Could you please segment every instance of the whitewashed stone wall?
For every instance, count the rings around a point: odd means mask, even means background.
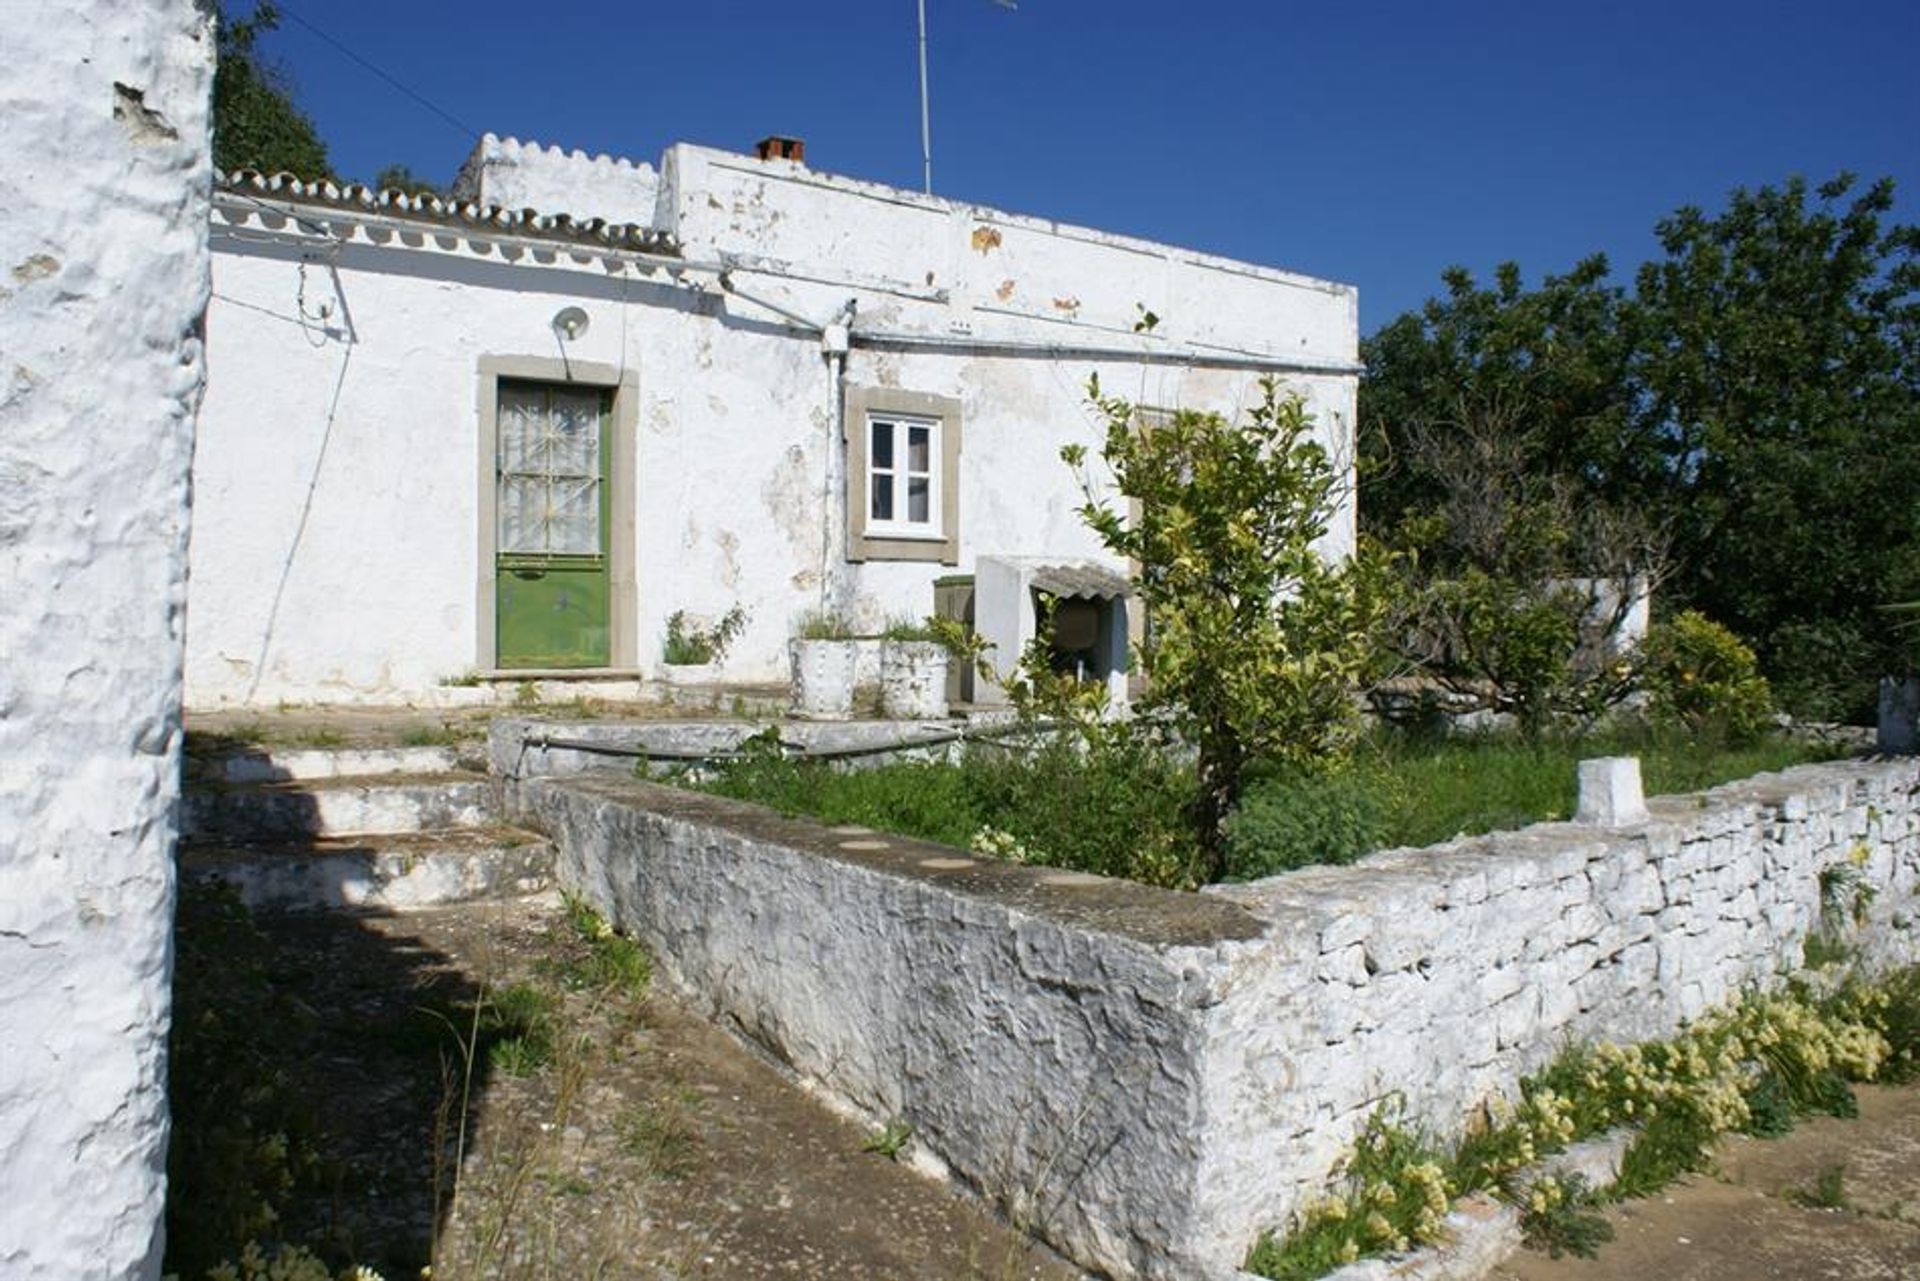
[[[177,791],[189,469],[194,409],[204,374],[198,330],[207,295],[208,94],[213,41],[203,9],[189,0],[51,0],[12,14],[0,70],[0,476],[0,1056],[0,1274],[11,1281],[157,1277],[161,1260],[175,800]]]
[[[1806,766],[1695,796],[1653,800],[1653,821],[1617,832],[1558,823],[1191,895],[971,858],[935,845],[781,819],[755,807],[649,786],[612,773],[563,779],[513,778],[513,726],[493,746],[511,809],[557,836],[562,880],[656,950],[665,973],[825,1091],[874,1119],[901,1115],[955,1178],[1030,1218],[1068,1256],[1120,1277],[1228,1276],[1261,1229],[1278,1226],[1323,1184],[1371,1109],[1394,1093],[1443,1132],[1571,1039],[1645,1039],[1793,969],[1820,910],[1822,871],[1855,866],[1876,897],[1853,942],[1876,964],[1920,960],[1920,769],[1913,761]]]

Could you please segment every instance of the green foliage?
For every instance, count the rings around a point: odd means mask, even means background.
[[[1332,1195],[1308,1207],[1284,1239],[1264,1233],[1255,1244],[1245,1264],[1245,1270],[1274,1281],[1308,1281],[1367,1254],[1397,1252],[1439,1239],[1449,1199],[1443,1158],[1421,1132],[1403,1122],[1398,1105],[1386,1105],[1369,1117],[1346,1164],[1342,1186]]]
[[[804,612],[795,620],[794,633],[797,638],[807,640],[854,640],[855,634],[851,621],[836,611],[815,607]]]
[[[1851,1206],[1846,1189],[1846,1164],[1842,1162],[1824,1166],[1811,1184],[1788,1189],[1784,1195],[1790,1202],[1810,1208],[1828,1210],[1845,1210]]]
[[[1447,293],[1367,340],[1361,397],[1362,519],[1378,537],[1419,550],[1429,577],[1450,580],[1469,566],[1529,588],[1542,572],[1617,577],[1637,564],[1664,581],[1661,592],[1749,637],[1782,702],[1797,714],[1828,718],[1866,714],[1875,678],[1911,657],[1910,640],[1887,628],[1873,606],[1920,592],[1920,361],[1920,228],[1892,223],[1893,183],[1859,187],[1845,174],[1814,189],[1797,177],[1777,186],[1735,190],[1718,214],[1685,207],[1657,225],[1662,253],[1641,269],[1631,293],[1608,283],[1605,259],[1591,259],[1529,291],[1510,264],[1484,290],[1458,268],[1445,274]]]
[[[441,186],[414,174],[409,167],[397,163],[382,167],[371,185],[378,191],[397,190],[413,196],[427,195],[444,197],[447,193]]]
[[[745,613],[740,606],[734,605],[716,622],[703,628],[690,622],[684,611],[676,610],[669,616],[663,650],[663,661],[669,665],[702,665],[720,661],[745,625]]]
[[[1294,769],[1252,782],[1227,825],[1229,857],[1228,878],[1236,880],[1255,879],[1306,866],[1345,864],[1388,843],[1394,811],[1390,775],[1350,767],[1310,774]]]
[[[1528,1188],[1521,1221],[1523,1244],[1558,1260],[1564,1253],[1584,1258],[1596,1257],[1600,1246],[1614,1239],[1613,1229],[1598,1211],[1599,1198],[1582,1175],[1557,1174],[1541,1180]]]
[[[1024,861],[1165,885],[1191,885],[1197,873],[1183,808],[1190,793],[1190,776],[1143,730],[1127,724],[1097,726],[1085,738],[1075,731],[1037,732],[1025,741],[971,747],[957,765],[907,762],[843,771],[823,762],[786,758],[776,750],[752,752],[719,768],[702,786],[714,792],[835,823],[853,823],[1005,856],[1017,846]]]
[[[570,928],[587,949],[586,960],[565,966],[561,977],[575,990],[590,989],[637,999],[645,995],[651,979],[651,961],[645,950],[637,943],[615,932],[609,922],[577,895],[565,894],[563,904]]]
[[[273,1239],[295,1196],[316,1190],[321,1180],[315,1121],[299,1087],[273,1051],[272,1039],[297,1036],[313,1015],[286,992],[273,970],[271,948],[231,889],[182,883],[177,906],[174,1005],[169,1045],[169,1090],[172,1125],[168,1149],[167,1270],[185,1276],[200,1277],[246,1243]]]
[[[1170,887],[1193,887],[1206,882],[1207,869],[1198,856],[1187,814],[1193,791],[1193,772],[1174,757],[1151,728],[1135,722],[1094,722],[1073,731],[1042,735],[1031,749],[1018,756],[986,747],[968,754],[966,767],[973,777],[978,830],[988,824],[1011,835],[1027,852],[1027,861]],[[971,834],[965,844],[979,847]]]
[[[852,770],[786,757],[776,747],[727,763],[701,785],[715,792],[836,823],[853,823],[974,849],[979,853],[1171,886],[1201,885],[1205,873],[1188,822],[1193,773],[1150,724],[1087,719],[1048,730],[1035,727],[1003,744],[975,744],[956,765],[910,762]],[[1228,822],[1228,878],[1248,879],[1318,862],[1341,862],[1385,846],[1413,846],[1570,815],[1576,799],[1577,760],[1596,755],[1639,754],[1650,794],[1689,791],[1819,757],[1827,750],[1803,741],[1769,738],[1734,749],[1681,736],[1614,735],[1526,740],[1490,737],[1434,739],[1387,731],[1365,741],[1365,750],[1340,768],[1316,771],[1257,763],[1241,805]]]
[[[1853,978],[1831,997],[1819,1000],[1799,990],[1750,995],[1735,1005],[1712,1011],[1671,1040],[1623,1047],[1607,1043],[1568,1048],[1540,1073],[1521,1082],[1517,1106],[1496,1101],[1445,1158],[1402,1120],[1397,1103],[1377,1110],[1356,1145],[1335,1195],[1307,1207],[1285,1237],[1263,1234],[1249,1256],[1246,1269],[1267,1278],[1314,1278],[1362,1255],[1401,1250],[1434,1237],[1450,1197],[1488,1190],[1519,1208],[1528,1244],[1554,1253],[1589,1254],[1612,1235],[1596,1211],[1600,1196],[1572,1175],[1539,1176],[1532,1168],[1540,1158],[1620,1125],[1637,1126],[1608,1199],[1647,1196],[1681,1175],[1706,1168],[1713,1143],[1726,1132],[1779,1133],[1807,1113],[1852,1114],[1851,1080],[1871,1080],[1898,1067],[1891,1037],[1911,1035],[1920,1006],[1920,966],[1874,981]]]
[[[1690,609],[1653,626],[1635,656],[1638,686],[1648,695],[1648,713],[1654,721],[1739,742],[1751,742],[1766,730],[1773,711],[1771,692],[1751,649],[1728,629]]]
[[[262,61],[258,46],[260,36],[279,26],[279,8],[268,0],[261,0],[246,19],[234,18],[223,5],[217,40],[217,58],[212,97],[214,164],[220,170],[249,168],[268,173],[291,172],[307,180],[332,178],[326,148],[310,119],[295,106],[284,74]]]
[[[1334,564],[1318,551],[1340,504],[1346,478],[1314,436],[1303,402],[1268,379],[1259,403],[1236,425],[1212,414],[1181,411],[1144,429],[1133,405],[1089,387],[1093,403],[1106,425],[1101,453],[1117,495],[1132,501],[1133,514],[1108,502],[1084,473],[1082,517],[1111,553],[1139,564],[1135,592],[1153,625],[1136,658],[1149,683],[1143,710],[1162,717],[1198,755],[1193,822],[1208,881],[1225,871],[1224,820],[1238,802],[1248,762],[1264,758],[1311,768],[1344,753],[1358,733],[1353,693],[1376,673],[1377,634],[1385,612],[1385,563],[1368,551]],[[1085,449],[1070,445],[1062,454],[1071,467],[1085,467]]]
[[[256,1242],[249,1241],[237,1260],[224,1261],[205,1272],[206,1281],[335,1281],[335,1274],[322,1259],[301,1246],[282,1244],[269,1254]],[[338,1281],[382,1281],[379,1274],[363,1266],[343,1270],[338,1273]]]
[[[510,1076],[524,1077],[533,1075],[553,1060],[556,1044],[556,1014],[554,996],[530,984],[513,984],[487,996],[482,1002],[479,1019],[480,1039],[491,1065]]]
[[[862,1144],[862,1151],[883,1156],[889,1160],[897,1160],[913,1136],[913,1127],[902,1119],[897,1117],[890,1120],[882,1127],[869,1136]]]

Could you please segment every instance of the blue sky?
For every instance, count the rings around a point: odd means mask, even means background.
[[[935,192],[958,199],[1120,231],[1358,284],[1366,333],[1438,291],[1440,270],[1457,262],[1481,274],[1511,258],[1533,279],[1604,250],[1622,275],[1655,251],[1654,222],[1682,203],[1718,208],[1729,190],[1804,174],[1816,182],[1844,169],[1898,180],[1900,218],[1920,223],[1920,4],[1913,0],[1831,0],[1817,5],[1710,0],[1496,3],[1486,0],[1316,4],[1119,0],[1021,0],[1013,12],[989,0],[928,0]],[[283,25],[263,42],[320,128],[340,172],[365,179],[390,162],[443,182],[459,167],[471,137],[315,35],[314,26],[469,128],[650,160],[677,139],[743,150],[769,132],[803,136],[812,167],[917,188],[920,176],[915,0],[818,0],[814,3],[437,0],[282,0]]]

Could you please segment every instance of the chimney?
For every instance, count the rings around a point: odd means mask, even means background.
[[[777,135],[769,135],[756,143],[755,150],[759,160],[782,159],[804,164],[805,152],[805,140]]]

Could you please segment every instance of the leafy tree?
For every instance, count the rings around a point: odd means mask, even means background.
[[[1609,283],[1605,259],[1593,258],[1529,291],[1509,265],[1484,290],[1458,268],[1445,274],[1447,294],[1385,327],[1364,346],[1362,519],[1370,530],[1416,550],[1431,582],[1467,582],[1480,636],[1499,635],[1498,612],[1539,602],[1541,581],[1586,576],[1664,578],[1661,606],[1698,609],[1752,642],[1784,703],[1803,715],[1863,714],[1870,702],[1872,678],[1899,658],[1899,636],[1874,606],[1920,593],[1920,228],[1891,224],[1893,185],[1885,180],[1859,192],[1845,174],[1811,191],[1802,180],[1733,194],[1719,215],[1684,207],[1658,225],[1663,255],[1642,268],[1631,293]],[[1454,646],[1442,659],[1470,672],[1477,661]]]
[[[269,173],[287,171],[309,179],[332,178],[326,147],[310,118],[294,105],[285,74],[260,60],[258,37],[280,25],[277,5],[261,0],[247,18],[237,18],[223,4],[217,42],[217,59],[213,90],[213,146],[215,166],[222,170],[249,168]]]
[[[391,164],[381,169],[376,176],[372,185],[377,190],[397,190],[412,195],[446,196],[446,191],[443,187],[413,173],[409,167],[401,164]]]
[[[1804,180],[1734,194],[1716,217],[1685,207],[1658,224],[1665,257],[1641,268],[1636,290],[1636,379],[1644,398],[1641,421],[1666,450],[1666,504],[1678,514],[1679,594],[1752,641],[1790,706],[1824,716],[1865,712],[1873,678],[1898,659],[1898,640],[1873,607],[1920,588],[1920,227],[1885,224],[1895,197],[1890,179],[1856,192],[1854,177],[1844,174],[1810,192]]]
[[[1449,703],[1512,714],[1534,730],[1565,714],[1589,714],[1626,691],[1621,674],[1607,659],[1606,643],[1632,603],[1632,594],[1604,590],[1609,580],[1649,588],[1666,572],[1666,530],[1630,497],[1650,462],[1646,448],[1625,448],[1633,407],[1620,291],[1606,284],[1607,260],[1596,256],[1529,292],[1513,263],[1499,267],[1491,288],[1481,288],[1463,268],[1446,272],[1447,296],[1395,321],[1366,343],[1367,378],[1362,387],[1362,515],[1370,530],[1411,555],[1403,562],[1417,571],[1401,650],[1452,693]]]
[[[1149,684],[1142,712],[1159,713],[1197,752],[1198,787],[1191,811],[1203,865],[1199,879],[1219,880],[1228,869],[1223,823],[1241,797],[1247,766],[1257,758],[1311,768],[1345,752],[1356,730],[1355,690],[1374,671],[1374,640],[1385,605],[1383,563],[1369,551],[1335,564],[1317,550],[1338,505],[1345,479],[1316,440],[1303,402],[1267,379],[1260,403],[1237,425],[1214,414],[1183,411],[1144,426],[1131,403],[1089,391],[1106,425],[1102,455],[1120,495],[1137,503],[1135,520],[1098,496],[1083,469],[1081,515],[1110,551],[1139,565],[1134,588],[1152,626],[1138,659]],[[1071,445],[1061,452],[1071,467],[1085,468],[1085,448]]]

